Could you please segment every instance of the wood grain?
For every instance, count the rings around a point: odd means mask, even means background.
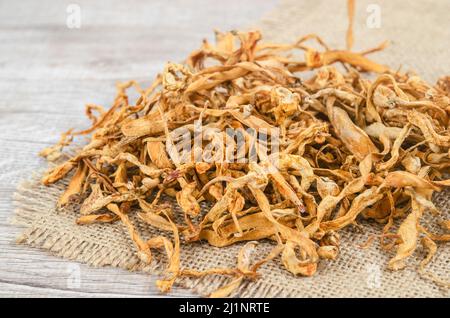
[[[17,183],[37,170],[45,167],[45,162],[35,155],[44,147],[57,141],[60,133],[70,127],[85,128],[89,123],[83,116],[84,104],[88,102],[109,106],[114,97],[115,83],[135,78],[145,86],[162,68],[167,60],[179,61],[192,50],[198,47],[203,37],[212,38],[214,28],[225,30],[251,25],[273,7],[277,1],[239,0],[215,1],[205,0],[145,1],[74,1],[81,7],[81,29],[70,29],[66,26],[67,6],[72,0],[19,1],[1,0],[0,5],[0,200],[0,297],[161,297],[155,286],[155,277],[141,273],[133,273],[111,268],[92,268],[82,264],[75,264],[52,256],[44,252],[15,244],[15,238],[22,230],[8,222],[14,213],[11,199]],[[195,295],[185,290],[175,288],[169,295],[175,297],[191,297]],[[69,282],[74,268],[80,272],[80,285],[75,286]]]

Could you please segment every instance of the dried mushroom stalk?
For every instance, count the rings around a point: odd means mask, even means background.
[[[419,223],[423,214],[439,212],[431,201],[433,192],[450,185],[450,180],[441,180],[450,165],[450,136],[448,123],[450,108],[449,80],[446,76],[433,87],[414,75],[396,73],[366,58],[366,53],[331,50],[315,35],[306,36],[293,44],[260,44],[260,32],[217,33],[215,46],[206,41],[181,64],[169,63],[148,89],[141,89],[134,81],[119,85],[115,102],[109,110],[89,104],[86,112],[93,123],[91,128],[79,132],[67,131],[57,145],[41,152],[49,159],[59,158],[61,150],[77,135],[90,135],[90,142],[73,156],[47,173],[41,181],[49,186],[75,170],[67,189],[58,202],[61,207],[68,204],[75,195],[87,195],[81,207],[79,224],[123,222],[142,261],[150,263],[153,249],[164,249],[168,260],[167,277],[157,282],[162,291],[168,291],[177,277],[223,274],[231,277],[230,283],[213,293],[213,297],[230,295],[245,279],[256,279],[258,266],[280,255],[282,265],[294,275],[313,276],[321,259],[335,259],[339,253],[339,229],[357,224],[360,217],[387,224],[380,239],[394,237],[397,251],[387,266],[393,270],[405,267],[407,259],[415,250],[421,234],[426,235],[422,242],[431,252],[420,268],[427,264],[437,248],[434,242],[448,241],[449,235],[431,234]],[[218,248],[250,240],[239,253],[237,268],[213,268],[202,273],[181,267],[180,254],[182,246],[203,240]],[[144,240],[135,228],[130,217],[134,210],[146,224],[168,234]],[[271,239],[277,243],[270,255],[252,265],[250,251],[256,248],[255,241]],[[227,139],[227,128],[243,129],[246,146],[238,148],[236,141]],[[223,155],[242,153],[247,159],[254,150],[259,159],[236,162],[223,161]],[[199,143],[192,134],[199,120],[207,131]],[[174,197],[181,208],[181,215],[161,200],[166,196]],[[134,103],[130,102],[126,90],[133,86],[141,95]],[[323,52],[316,51],[304,43],[314,39],[325,48]],[[267,137],[265,144],[255,137],[248,129],[265,132]],[[374,81],[362,77],[362,70],[380,73]],[[389,232],[394,219],[401,219],[401,224],[396,234]],[[306,57],[303,62],[290,53],[303,49]],[[181,141],[174,135],[181,129],[191,137]],[[199,204],[205,200],[213,206],[205,214]],[[280,140],[276,150],[269,154],[265,151],[275,143],[276,137]],[[190,152],[180,153],[182,144],[190,146]],[[346,66],[342,72],[332,64],[337,62]],[[314,70],[309,79],[301,72]],[[348,50],[352,44],[351,31],[348,35]],[[202,154],[206,152],[213,156],[206,161]]]

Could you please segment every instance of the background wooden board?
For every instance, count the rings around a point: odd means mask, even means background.
[[[199,46],[203,37],[212,38],[214,28],[225,30],[248,26],[260,18],[276,4],[276,0],[238,0],[216,1],[210,0],[96,1],[62,0],[44,1],[22,0],[0,0],[0,226],[0,296],[70,297],[161,296],[154,286],[156,277],[109,268],[94,268],[53,257],[44,252],[15,244],[14,239],[22,230],[8,222],[13,214],[12,195],[18,182],[33,172],[46,166],[44,160],[36,156],[39,150],[57,141],[60,133],[70,127],[86,127],[90,124],[83,114],[84,104],[88,102],[109,106],[115,96],[115,82],[133,79],[147,85],[168,60],[179,61],[191,51]],[[67,6],[71,3],[77,3],[81,10],[81,28],[72,30],[66,26]],[[194,296],[183,289],[174,289],[170,295],[176,297]],[[79,270],[80,278],[79,286],[71,281],[74,269]]]

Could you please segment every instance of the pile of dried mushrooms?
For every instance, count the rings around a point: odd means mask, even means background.
[[[72,173],[69,185],[57,203],[63,207],[75,197],[83,199],[77,224],[123,222],[142,261],[151,263],[153,249],[163,249],[168,257],[167,277],[157,282],[161,290],[168,291],[178,276],[199,277],[212,274],[230,275],[232,282],[210,296],[228,296],[244,279],[256,279],[258,266],[276,257],[288,271],[296,275],[313,276],[321,259],[335,259],[339,253],[339,230],[348,226],[356,226],[359,219],[371,219],[386,225],[378,237],[384,248],[397,250],[387,267],[392,270],[402,269],[420,241],[429,253],[421,265],[422,270],[436,250],[436,243],[450,240],[450,234],[432,233],[418,222],[426,212],[438,216],[439,212],[431,200],[433,193],[450,185],[443,175],[450,167],[450,77],[443,77],[433,87],[415,75],[396,72],[367,58],[368,54],[383,49],[385,45],[359,53],[348,50],[331,50],[317,35],[309,35],[292,44],[260,43],[261,33],[247,32],[216,33],[216,46],[204,40],[201,48],[191,53],[183,64],[169,63],[148,89],[143,89],[134,81],[119,85],[116,100],[109,111],[98,105],[87,105],[86,113],[93,125],[85,131],[67,131],[57,145],[44,150],[41,154],[51,160],[59,159],[62,150],[77,135],[90,135],[90,142],[69,159],[53,168],[41,180],[48,186]],[[237,268],[216,268],[203,272],[182,268],[180,264],[180,251],[183,246],[201,240],[219,248],[247,240],[239,255]],[[187,141],[192,150],[183,157],[192,159],[209,147],[214,160],[180,160],[179,143],[171,133],[182,128],[191,133],[200,119],[207,132],[200,143],[194,143],[194,136]],[[220,159],[231,147],[225,136],[228,128],[242,130],[246,145],[243,149],[231,148],[232,153],[240,152],[247,158],[255,148],[258,160],[231,163]],[[143,240],[131,221],[129,213],[137,213],[145,223],[169,234]],[[262,260],[251,264],[249,254],[263,238],[275,241],[273,251]],[[175,198],[183,213],[179,216],[165,201],[166,195]],[[279,131],[277,152],[266,154],[274,140],[271,131]],[[141,96],[131,104],[126,90],[133,86]],[[250,131],[266,131],[266,143],[256,139]],[[212,207],[206,211],[199,206],[202,201],[210,202]],[[450,229],[450,220],[441,222],[444,233]],[[397,232],[391,232],[396,218],[401,222]],[[374,80],[363,77],[363,73],[375,74]],[[320,46],[320,50],[312,47],[311,42]],[[298,57],[299,52],[304,52],[304,59]]]

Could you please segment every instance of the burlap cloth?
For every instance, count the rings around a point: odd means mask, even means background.
[[[417,272],[417,266],[425,253],[420,247],[408,261],[409,265],[405,270],[394,272],[386,270],[386,263],[395,251],[382,251],[377,241],[367,249],[362,249],[357,246],[366,240],[370,234],[380,233],[381,225],[362,222],[362,230],[351,228],[342,231],[342,246],[339,258],[334,261],[321,261],[316,276],[309,278],[295,277],[285,270],[278,259],[263,266],[260,270],[262,277],[255,282],[244,282],[233,296],[248,297],[448,297],[448,290],[421,277]],[[13,200],[17,208],[15,221],[26,228],[19,242],[45,250],[64,258],[99,266],[110,265],[132,270],[142,270],[159,275],[167,262],[162,254],[155,254],[152,265],[144,267],[136,257],[134,248],[122,224],[79,226],[75,225],[79,207],[74,205],[62,211],[55,210],[55,203],[68,180],[51,187],[40,186],[38,175],[31,180],[24,182],[19,186]],[[435,1],[372,1],[357,1],[355,28],[356,49],[368,48],[388,39],[393,40],[393,45],[384,52],[377,54],[376,59],[394,68],[403,65],[404,69],[414,69],[427,80],[434,81],[440,75],[450,73],[450,62],[447,51],[450,35],[448,16],[450,5],[449,0]],[[305,1],[285,0],[267,16],[256,24],[269,41],[293,41],[296,37],[309,33],[319,33],[331,47],[343,48],[346,28],[346,11],[344,1]],[[209,246],[205,243],[183,245],[181,260],[183,266],[200,270],[215,267],[234,266],[240,245],[220,249]],[[177,283],[204,296],[228,281],[227,277],[215,276],[201,279],[182,279]],[[449,246],[441,243],[434,260],[426,269],[443,279],[449,281]],[[381,29],[371,29],[366,26],[366,19],[369,14],[366,10],[368,3],[380,4],[381,13]],[[442,215],[434,218],[449,219],[450,202],[448,189],[436,195],[434,202],[442,211]],[[148,238],[158,233],[136,219],[133,219],[143,237]],[[263,255],[271,249],[271,243],[264,242],[258,245],[258,255]],[[432,216],[422,221],[431,231],[438,231]]]

